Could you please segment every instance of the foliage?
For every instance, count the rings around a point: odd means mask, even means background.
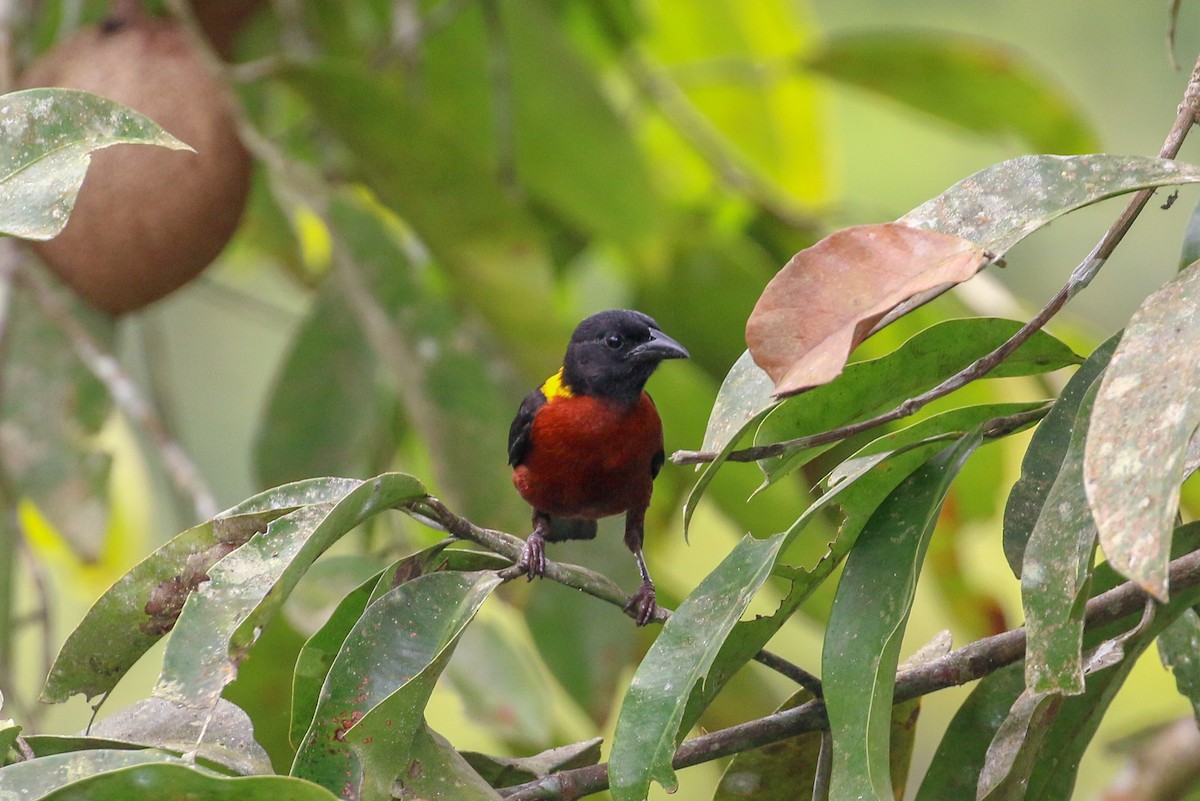
[[[1197,466],[1197,268],[1189,265],[1144,301],[1121,335],[1087,348],[1042,329],[1092,279],[1154,188],[1200,182],[1200,168],[1171,160],[1197,112],[1197,76],[1160,157],[1079,152],[1099,150],[1084,118],[1035,68],[991,42],[883,31],[813,42],[816,27],[782,0],[409,3],[315,1],[264,6],[240,34],[235,55],[251,67],[226,70],[259,173],[249,213],[216,283],[231,288],[238,270],[287,279],[302,298],[248,459],[259,473],[248,499],[212,515],[210,489],[115,349],[117,323],[80,307],[27,262],[0,275],[13,293],[4,333],[0,562],[0,793],[28,799],[157,797],[168,789],[201,798],[486,799],[574,798],[601,792],[628,801],[678,787],[677,769],[732,755],[723,776],[698,792],[719,799],[897,799],[910,784],[919,798],[1067,799],[1084,753],[1139,655],[1156,642],[1188,703],[1200,709],[1195,667],[1200,531],[1181,520],[1181,486]],[[546,580],[523,589],[507,582],[529,518],[503,471],[505,432],[520,395],[556,367],[566,335],[581,314],[617,304],[644,308],[695,355],[664,367],[651,384],[675,455],[658,480],[647,548],[660,580],[662,630],[642,635],[619,613],[631,567],[613,530],[573,551],[552,551]],[[165,637],[154,688],[83,735],[41,735],[12,670],[20,543],[60,541],[76,560],[97,560],[122,526],[107,527],[109,455],[93,436],[115,406],[148,437],[149,452],[198,519],[114,577],[44,671],[43,701],[107,700]],[[1033,152],[986,167],[893,221],[834,230],[821,121],[824,80],[877,93],[978,135],[1014,134]],[[151,123],[90,96],[33,90],[0,101],[0,127],[55,146],[34,152],[14,136],[0,142],[5,233],[31,239],[64,222],[91,150],[118,141],[182,146]],[[1134,191],[1133,209],[1030,323],[975,309],[948,289],[989,278],[1015,246],[1064,214]],[[986,530],[1020,588],[1028,627],[1009,630],[952,554],[966,522]],[[976,641],[952,651],[947,636],[903,660],[919,580],[936,582]],[[978,679],[922,776],[910,776],[922,695]],[[679,552],[681,510],[687,534],[710,559],[701,576],[666,569]],[[777,655],[799,629],[823,630],[821,660]],[[62,10],[50,3],[21,23],[43,43]],[[218,24],[173,0],[164,5],[191,26]],[[51,120],[23,115],[52,101],[71,112]],[[1023,456],[1021,478],[1009,489],[1001,462]],[[704,464],[691,480],[678,465]]]

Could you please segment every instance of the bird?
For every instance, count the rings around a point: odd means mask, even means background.
[[[523,399],[509,431],[509,458],[515,488],[532,509],[532,529],[516,564],[530,580],[546,572],[545,542],[595,538],[598,519],[625,513],[624,542],[636,559],[642,582],[624,607],[640,627],[654,619],[657,595],[643,553],[645,515],[650,502],[654,481],[665,460],[662,422],[656,406],[643,387],[663,360],[690,358],[687,349],[664,333],[654,319],[638,310],[618,309],[598,312],[579,323],[571,337],[560,369]]]

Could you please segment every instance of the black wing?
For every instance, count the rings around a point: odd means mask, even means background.
[[[534,417],[538,409],[546,403],[545,397],[540,388],[532,391],[524,398],[510,427],[508,444],[509,462],[510,466],[515,467],[522,463],[531,443],[531,433]]]
[[[660,449],[652,458],[650,471],[652,479],[656,478],[665,462],[665,449]],[[652,396],[646,393],[652,404],[656,409]]]

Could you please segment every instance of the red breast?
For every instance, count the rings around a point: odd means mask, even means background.
[[[654,458],[664,449],[661,420],[649,396],[644,391],[635,405],[627,406],[591,396],[554,397],[538,410],[532,424],[529,450],[522,463],[514,470],[513,482],[522,497],[534,508],[559,517],[601,518],[648,505],[652,491]]]

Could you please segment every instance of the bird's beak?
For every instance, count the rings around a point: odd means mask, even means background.
[[[661,360],[683,358],[689,358],[690,354],[685,348],[672,338],[660,331],[652,328],[651,332],[651,338],[646,342],[637,346],[630,354],[636,358]]]

